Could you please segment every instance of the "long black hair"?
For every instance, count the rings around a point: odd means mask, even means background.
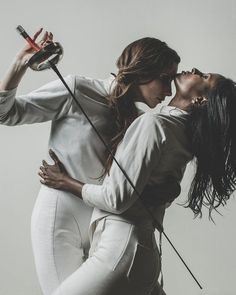
[[[195,216],[202,215],[202,206],[206,206],[209,210],[209,217],[211,218],[212,210],[216,210],[221,205],[225,205],[231,194],[236,188],[236,97],[236,84],[231,80],[221,76],[212,89],[207,93],[207,102],[200,106],[193,107],[191,111],[188,127],[188,132],[196,162],[196,172],[189,191],[188,198],[187,207],[191,208]]]

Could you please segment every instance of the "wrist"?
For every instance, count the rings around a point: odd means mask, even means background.
[[[60,180],[60,187],[61,189],[66,191],[70,191],[71,187],[71,184],[72,178],[66,174],[67,175],[62,175],[61,179]]]
[[[12,63],[5,76],[1,82],[0,87],[0,91],[4,91],[11,90],[17,87],[19,84],[28,67],[28,66],[25,60],[21,59],[15,58]]]
[[[84,183],[81,182],[75,179],[74,179],[67,175],[65,175],[62,180],[63,190],[68,191],[73,194],[82,199],[82,190]]]
[[[26,70],[28,67],[28,58],[24,57],[24,56],[22,57],[18,55],[17,54],[13,60],[12,67],[15,72],[19,72],[26,71]]]

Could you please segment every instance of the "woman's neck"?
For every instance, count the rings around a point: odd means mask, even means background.
[[[191,100],[189,99],[184,98],[180,96],[177,93],[172,99],[169,104],[169,106],[174,106],[182,110],[187,111],[189,110],[192,104]]]

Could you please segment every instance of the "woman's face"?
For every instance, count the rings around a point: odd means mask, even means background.
[[[173,80],[177,72],[178,66],[177,62],[173,64],[173,65],[162,72],[159,77],[145,84],[142,84],[138,85],[139,95],[140,96],[139,101],[141,101],[147,104],[150,108],[154,108],[157,104],[162,102],[166,97],[167,96],[171,96],[172,94],[171,87],[171,83]]]
[[[182,71],[182,73],[177,75],[176,76],[175,78],[176,94],[184,98],[188,99],[204,96],[207,92],[209,89],[213,88],[217,80],[221,77],[219,74],[211,73],[203,73],[194,67],[191,72],[187,71]]]

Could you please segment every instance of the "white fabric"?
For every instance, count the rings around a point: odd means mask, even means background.
[[[158,114],[148,112],[138,117],[132,124],[127,131],[122,142],[117,149],[116,158],[132,181],[140,195],[146,184],[159,184],[164,182],[167,177],[172,176],[178,183],[182,179],[187,163],[191,160],[192,155],[189,151],[188,141],[186,135],[185,125],[187,116],[185,112],[170,106],[163,106]],[[91,237],[95,221],[101,219],[109,214],[119,214],[120,218],[137,222],[139,219],[142,224],[146,221],[148,223],[152,222],[149,215],[144,209],[142,204],[134,190],[118,167],[113,161],[109,176],[106,176],[102,185],[84,184],[82,191],[82,195],[83,199],[88,205],[96,207],[93,213],[91,224]],[[166,205],[158,208],[149,208],[159,223],[163,223],[162,222]]]
[[[49,145],[57,154],[72,176],[86,183],[99,184],[98,178],[101,174],[105,157],[105,149],[88,123],[60,81],[54,81],[26,95],[16,96],[16,90],[0,92],[0,123],[11,126],[22,124],[31,124],[51,120],[52,124]],[[32,241],[36,267],[42,289],[44,295],[51,295],[67,277],[69,282],[85,259],[88,252],[89,244],[87,232],[92,211],[92,207],[90,207],[79,199],[68,193],[52,189],[42,186],[38,196],[32,216]],[[105,139],[110,139],[112,128],[112,119],[110,111],[106,104],[104,97],[108,94],[110,86],[112,80],[96,80],[78,76],[67,76],[66,81],[90,117]],[[113,216],[117,223],[122,222],[121,217],[125,220],[129,227],[140,228],[139,219],[144,228],[150,230],[151,226],[150,219],[146,216],[138,201],[133,204],[137,197],[131,192],[131,197],[127,202],[123,195],[117,195],[120,202],[113,207]],[[102,217],[110,214],[96,208],[93,215],[92,232],[97,220],[97,225],[103,221]],[[76,290],[80,287],[76,277],[71,282],[71,293],[61,293],[67,295],[78,294]],[[163,217],[165,208],[161,207],[156,210],[155,214],[161,221]],[[87,277],[94,270],[89,268],[84,272],[84,263],[80,271]],[[131,258],[135,251],[127,250],[126,254]],[[154,294],[160,294],[155,290],[160,290],[157,284],[153,290]],[[128,280],[120,287],[126,290]],[[121,238],[124,227],[121,226],[119,232]],[[130,208],[127,212],[127,218],[123,212],[126,208]],[[136,238],[135,242],[130,245],[136,245],[140,240]],[[105,209],[109,209],[108,203],[104,202]],[[87,201],[91,206],[92,201],[89,197]],[[98,197],[94,190],[94,200]],[[84,280],[84,285],[92,282]],[[85,265],[89,265],[91,260],[87,261]],[[180,179],[180,175],[176,175],[176,179]],[[119,268],[123,274],[125,269]],[[140,164],[142,163],[142,159],[139,155]],[[112,242],[114,235],[110,236]],[[98,241],[95,237],[93,243]],[[172,119],[171,124],[176,124]],[[123,258],[118,262],[123,263]],[[94,253],[92,248],[90,255]],[[156,182],[151,179],[151,183]]]
[[[160,262],[159,255],[155,240],[153,229],[142,228],[130,223],[114,219],[108,217],[101,220],[97,225],[91,247],[90,256],[83,265],[79,268],[61,284],[53,294],[54,295],[118,295],[149,295],[150,293],[154,295],[164,294],[157,281],[160,270]]]
[[[10,126],[25,124],[30,124],[48,121],[52,121],[49,142],[49,148],[53,149],[64,164],[71,176],[84,182],[93,183],[102,183],[97,178],[101,175],[106,156],[104,147],[91,127],[68,93],[61,81],[57,80],[49,83],[26,95],[16,95],[16,89],[9,91],[0,91],[0,123]],[[79,267],[88,255],[89,247],[88,229],[93,209],[77,198],[65,192],[61,192],[42,186],[36,201],[32,217],[32,242],[37,272],[43,293],[48,295],[68,276]],[[93,79],[80,76],[67,76],[66,81],[79,102],[84,108],[95,125],[106,140],[110,140],[113,120],[105,98],[109,92],[113,77],[105,80]],[[48,162],[52,162],[48,155],[44,155]]]
[[[157,282],[160,271],[160,259],[153,233],[153,221],[134,191],[115,163],[113,162],[109,175],[105,179],[102,185],[94,185],[88,184],[84,185],[82,193],[84,199],[89,205],[97,207],[94,212],[91,224],[91,237],[92,241],[89,258],[70,276],[57,288],[53,295],[74,295],[78,294],[89,295],[106,295],[110,294],[121,295],[147,295],[151,294],[155,295],[166,294]],[[177,109],[170,107],[164,107],[159,115],[147,113],[136,119],[127,131],[123,140],[119,146],[116,155],[118,161],[130,177],[140,193],[146,184],[161,183],[168,176],[174,177],[177,181],[181,180],[186,166],[192,156],[188,148],[188,142],[185,132],[186,117]],[[149,208],[157,220],[161,223],[165,210],[165,205],[158,208]]]
[[[105,158],[104,152],[105,148],[99,140],[96,135],[60,80],[56,80],[47,84],[36,90],[26,95],[15,96],[16,90],[6,91],[0,92],[0,123],[9,126],[38,123],[48,121],[52,121],[51,130],[49,141],[49,148],[52,148],[63,162],[70,175],[82,181],[97,184],[98,182],[97,178],[101,175]],[[66,82],[74,93],[77,99],[87,112],[92,121],[103,135],[105,139],[110,139],[112,127],[112,117],[105,98],[108,94],[112,79],[98,80],[72,75],[65,78]],[[48,154],[46,157],[49,160]]]

